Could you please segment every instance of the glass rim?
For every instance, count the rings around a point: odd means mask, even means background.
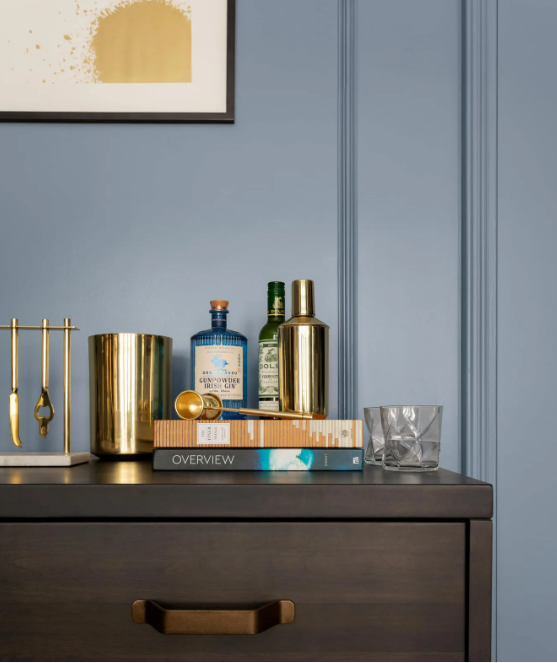
[[[406,408],[439,408],[441,409],[445,406],[439,405],[387,405],[385,406],[379,406],[379,409],[385,409]]]
[[[385,409],[410,408],[437,408],[442,409],[445,407],[442,405],[387,405],[385,406],[368,406],[363,408],[364,412],[371,410],[378,409],[378,410]]]

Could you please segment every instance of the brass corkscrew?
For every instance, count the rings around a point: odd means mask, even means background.
[[[49,424],[53,418],[55,413],[49,394],[49,324],[49,320],[43,319],[41,324],[42,334],[41,369],[42,386],[40,396],[34,411],[34,415],[39,424],[39,432],[41,437],[46,438],[48,434]],[[39,413],[42,407],[47,408],[49,412],[47,416],[41,416]]]

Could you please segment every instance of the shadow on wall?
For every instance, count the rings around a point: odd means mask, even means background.
[[[176,419],[178,418],[174,409],[174,400],[179,393],[190,388],[189,364],[188,355],[184,352],[173,352],[172,371],[172,418]]]

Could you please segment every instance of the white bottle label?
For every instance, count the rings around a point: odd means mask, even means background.
[[[212,423],[198,422],[197,427],[197,445],[206,445],[213,444],[221,446],[224,445],[230,445],[230,423]]]
[[[269,411],[273,411],[277,412],[280,411],[280,404],[279,400],[274,401],[270,401],[260,400],[259,403],[259,409]]]
[[[259,398],[274,397],[279,397],[279,392],[278,354],[278,345],[277,341],[267,340],[259,341]]]
[[[243,372],[243,348],[235,346],[215,345],[211,346],[196,346],[195,351],[195,380],[194,389],[201,393],[214,392],[223,399],[232,400],[242,400],[244,379]]]

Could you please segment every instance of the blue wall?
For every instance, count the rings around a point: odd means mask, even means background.
[[[499,3],[499,103],[498,136],[499,140],[498,251],[498,575],[498,659],[505,661],[556,661],[555,620],[557,613],[557,536],[556,532],[557,494],[554,459],[557,448],[554,423],[557,399],[557,296],[557,197],[556,192],[557,158],[556,142],[557,86],[555,75],[557,4],[551,0],[505,0]]]
[[[456,0],[390,0],[376,1],[360,0],[357,4],[358,130],[358,203],[359,263],[358,296],[359,334],[358,361],[360,407],[407,403],[444,405],[442,466],[455,470],[460,468],[459,432],[460,214],[460,2]]]
[[[336,413],[337,355],[337,0],[238,0],[237,119],[235,126],[179,125],[140,126],[50,125],[0,125],[0,188],[4,234],[0,254],[2,316],[38,324],[43,316],[59,322],[67,314],[83,331],[74,335],[73,408],[74,449],[88,448],[87,335],[106,332],[131,331],[166,334],[175,338],[174,393],[189,385],[189,336],[207,325],[209,298],[231,299],[230,325],[250,338],[250,402],[256,403],[256,338],[265,314],[265,285],[268,280],[310,277],[316,281],[318,316],[331,325],[331,406]],[[458,470],[459,150],[459,2],[441,0],[358,0],[358,168],[360,245],[359,264],[359,407],[389,402],[438,402],[445,405],[443,465]],[[56,449],[61,439],[61,416],[55,417],[47,443],[40,439],[32,411],[40,390],[39,335],[20,334],[21,435],[26,449]],[[61,415],[61,338],[52,337],[51,393]],[[0,335],[0,373],[9,385],[9,334]],[[6,407],[0,410],[1,448],[11,448]]]
[[[174,393],[189,385],[189,337],[209,324],[209,298],[230,299],[230,327],[246,333],[250,343],[250,403],[257,403],[257,335],[266,318],[266,282],[272,280],[315,279],[318,316],[331,325],[331,415],[336,415],[337,286],[336,281],[337,243],[336,172],[337,158],[337,0],[239,0],[237,28],[237,120],[235,125],[0,125],[0,187],[2,234],[0,249],[1,312],[4,325],[13,316],[28,324],[39,324],[42,316],[60,324],[66,315],[83,330],[73,336],[73,449],[89,448],[87,335],[125,331],[166,334],[175,339]],[[62,448],[61,336],[51,339],[51,394],[57,411],[47,442],[40,439],[32,411],[40,393],[40,334],[22,331],[20,342],[21,437],[26,450]],[[8,415],[10,337],[6,331],[0,335],[0,375],[5,386],[5,406],[0,409],[1,449],[11,450]]]
[[[67,315],[83,330],[74,336],[73,427],[75,450],[88,448],[88,398],[87,335],[111,331],[140,331],[170,335],[175,339],[174,393],[189,385],[189,336],[207,325],[209,298],[231,299],[230,325],[250,338],[250,402],[255,405],[256,337],[265,316],[265,285],[268,280],[307,277],[316,280],[318,315],[332,326],[331,414],[336,415],[337,271],[337,0],[238,0],[237,121],[233,126],[181,125],[0,125],[1,311],[3,324],[12,316],[37,325],[43,316],[59,323]],[[460,216],[461,6],[459,0],[357,0],[358,346],[359,408],[389,402],[429,402],[445,404],[442,464],[454,470],[460,468]],[[555,400],[557,318],[555,304],[557,224],[555,126],[556,110],[555,77],[557,5],[553,0],[505,0],[499,3],[498,390],[498,656],[500,660],[556,660],[552,623],[557,610],[555,587],[555,501],[552,418]],[[21,435],[27,450],[61,448],[61,338],[52,337],[51,391],[58,413],[46,445],[39,437],[32,411],[40,390],[40,336],[22,332],[20,346]],[[9,384],[9,333],[0,334],[0,373],[5,385],[5,406],[0,409],[0,447],[11,450],[7,412]]]

